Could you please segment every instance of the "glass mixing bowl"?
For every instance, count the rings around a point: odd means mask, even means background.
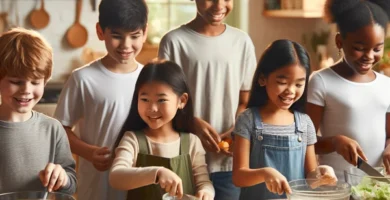
[[[351,187],[349,184],[342,181],[338,181],[335,185],[326,185],[315,188],[315,189],[311,188],[309,183],[315,181],[315,179],[308,179],[304,180],[297,180],[289,182],[290,187],[293,194],[287,195],[288,199],[293,200],[349,200],[351,193]]]
[[[0,194],[0,200],[43,200],[43,199],[45,195],[45,191],[26,191],[24,192],[18,192],[6,193]],[[76,200],[72,196],[67,194],[54,192],[55,193],[49,192],[47,195],[46,200]]]
[[[357,168],[353,167],[344,171],[345,181],[352,186],[352,198],[355,200],[390,200],[390,183],[386,183],[378,180],[382,180],[386,178],[380,177],[375,177],[369,176],[364,172]],[[384,175],[384,171],[382,167],[377,167],[375,168]],[[390,180],[390,177],[387,178]]]

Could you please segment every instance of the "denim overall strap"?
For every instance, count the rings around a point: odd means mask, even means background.
[[[251,144],[250,167],[252,169],[270,167],[276,169],[286,177],[288,181],[304,178],[304,174],[305,146],[302,141],[302,130],[301,121],[299,113],[294,113],[295,129],[293,134],[283,135],[264,134],[264,129],[265,127],[263,123],[259,112],[259,108],[251,108],[253,116],[254,125],[251,136]],[[286,195],[279,195],[271,193],[266,187],[265,182],[251,187],[242,188],[240,198],[240,200],[248,200],[277,199],[286,198]]]

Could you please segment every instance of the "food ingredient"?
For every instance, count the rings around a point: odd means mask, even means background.
[[[352,187],[352,193],[353,197],[362,200],[389,200],[390,198],[390,184],[385,182],[380,181],[367,177],[363,177],[363,178],[359,185],[353,186]]]

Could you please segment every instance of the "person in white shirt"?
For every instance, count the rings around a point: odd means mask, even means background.
[[[142,68],[141,64],[137,62],[135,58],[141,50],[147,34],[147,18],[148,10],[145,1],[113,0],[102,0],[99,7],[99,21],[96,25],[98,38],[104,42],[108,53],[102,58],[74,71],[69,78],[62,90],[54,116],[59,120],[66,129],[72,152],[79,156],[77,199],[104,200],[122,200],[126,198],[126,192],[116,190],[110,187],[108,179],[108,170],[111,166],[113,160],[111,150],[129,111],[133,95],[135,83]],[[79,129],[79,137],[71,130],[76,124]]]
[[[317,130],[320,129],[321,136],[315,146],[321,164],[329,165],[333,167],[339,179],[344,179],[344,171],[357,164],[358,156],[365,160],[371,165],[375,167],[381,166],[383,161],[388,173],[390,170],[390,148],[388,144],[390,140],[390,95],[389,91],[390,85],[390,78],[376,72],[371,68],[382,59],[387,24],[389,20],[390,8],[390,1],[384,0],[361,1],[355,0],[328,0],[326,18],[336,22],[340,31],[335,38],[336,44],[343,56],[341,60],[331,67],[313,74],[309,83],[308,101],[307,112],[311,118]]]

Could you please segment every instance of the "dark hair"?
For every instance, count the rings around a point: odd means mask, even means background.
[[[148,17],[148,9],[145,0],[102,0],[99,6],[99,24],[104,32],[105,28],[116,29],[123,29],[129,31],[145,30],[147,25]]]
[[[282,68],[292,64],[298,64],[305,68],[306,72],[306,76],[305,87],[302,97],[293,104],[290,109],[296,111],[304,112],[307,96],[307,90],[308,80],[311,72],[310,67],[310,60],[309,56],[304,47],[297,43],[289,40],[276,40],[269,46],[266,49],[262,55],[257,66],[252,83],[249,100],[247,108],[254,107],[259,107],[263,106],[267,103],[268,99],[268,95],[266,91],[266,86],[260,86],[258,81],[261,76],[267,77],[274,71]]]
[[[142,130],[148,127],[148,126],[142,119],[139,114],[138,109],[138,95],[140,89],[144,84],[152,82],[158,82],[169,85],[178,96],[180,96],[185,93],[189,94],[188,95],[188,100],[184,108],[179,110],[178,111],[172,121],[172,124],[175,131],[180,132],[194,132],[194,115],[192,99],[190,94],[188,85],[187,85],[185,76],[180,66],[175,63],[171,61],[165,61],[161,60],[159,61],[151,62],[144,66],[140,73],[136,83],[131,106],[129,114],[120,132],[115,144],[114,148],[118,146],[123,136],[126,131],[137,131]]]
[[[325,6],[325,19],[329,22],[335,22],[339,29],[342,36],[345,37],[347,32],[354,32],[363,27],[374,23],[379,24],[386,31],[389,20],[390,12],[390,0],[327,0]]]

